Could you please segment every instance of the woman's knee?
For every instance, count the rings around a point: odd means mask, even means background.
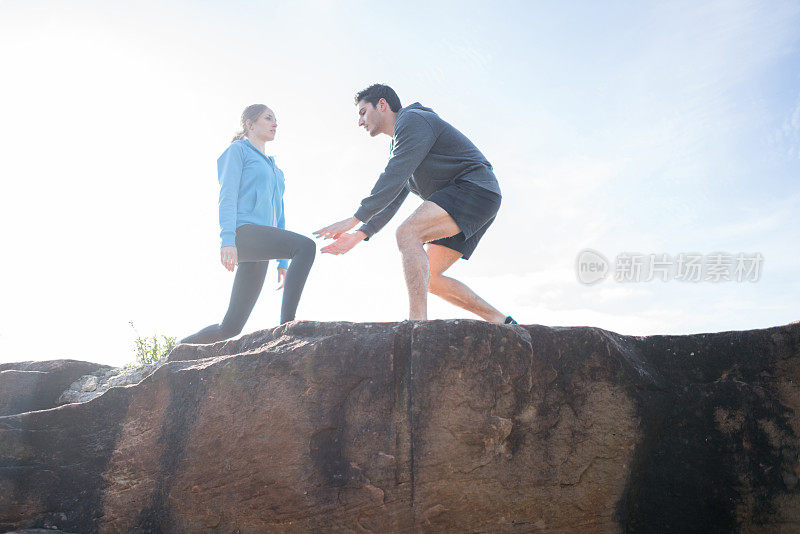
[[[237,318],[232,319],[234,320],[229,319],[222,322],[219,326],[219,334],[222,339],[227,339],[239,335],[242,331],[244,327],[246,320],[244,322]]]
[[[316,243],[309,238],[303,236],[295,248],[295,257],[300,256],[305,258],[309,258],[313,263],[316,253]]]
[[[232,326],[222,327],[220,333],[222,339],[228,339],[236,336],[240,334],[243,330],[243,326],[236,325]]]

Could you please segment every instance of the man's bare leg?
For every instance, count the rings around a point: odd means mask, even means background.
[[[427,244],[427,254],[430,271],[428,285],[429,291],[450,303],[477,315],[487,321],[503,324],[506,316],[492,306],[471,290],[468,286],[457,280],[443,275],[457,260],[461,258],[461,253],[443,246],[434,244]]]
[[[430,268],[428,257],[423,247],[425,242],[452,236],[460,232],[459,227],[448,213],[434,202],[424,201],[422,205],[403,222],[398,229],[396,235],[403,262],[403,267],[409,298],[409,319],[414,320],[427,320],[427,295],[429,282]]]

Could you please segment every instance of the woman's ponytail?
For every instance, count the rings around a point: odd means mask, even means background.
[[[241,128],[243,129],[232,138],[231,143],[232,143],[238,140],[242,140],[246,138],[247,125],[247,121],[255,122],[261,114],[265,112],[268,108],[265,104],[254,104],[245,108],[241,116]]]

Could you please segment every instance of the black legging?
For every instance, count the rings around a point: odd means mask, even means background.
[[[236,241],[238,264],[228,310],[221,324],[211,325],[194,334],[185,338],[180,342],[200,344],[217,342],[238,335],[242,330],[253,308],[263,286],[269,259],[291,259],[284,283],[281,313],[281,324],[295,319],[296,311],[303,288],[315,257],[316,245],[311,239],[296,233],[268,226],[246,224],[237,228]]]

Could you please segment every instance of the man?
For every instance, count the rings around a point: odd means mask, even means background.
[[[424,198],[422,205],[399,226],[396,235],[408,291],[411,320],[427,320],[427,291],[492,322],[517,324],[512,318],[503,314],[485,301],[464,284],[443,274],[460,258],[469,258],[483,235],[493,221],[501,203],[501,193],[491,165],[477,148],[462,134],[430,109],[416,103],[403,108],[395,91],[386,85],[375,84],[359,92],[355,98],[359,118],[358,125],[364,127],[373,138],[381,133],[392,137],[392,157],[367,198],[363,199],[355,215],[314,232],[317,237],[337,240],[322,249],[322,253],[343,254],[378,231],[392,218],[410,191]],[[361,227],[355,233],[346,233],[360,223]]]

